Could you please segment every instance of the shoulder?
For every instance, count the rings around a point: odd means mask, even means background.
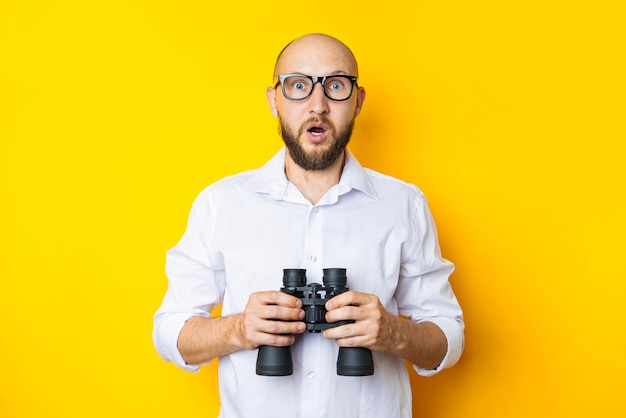
[[[243,172],[221,178],[221,179],[205,187],[198,195],[198,199],[213,199],[219,196],[231,195],[243,189],[245,185],[254,174],[255,170],[249,170]]]
[[[364,170],[376,192],[380,198],[394,198],[405,197],[409,199],[420,201],[425,201],[425,194],[416,185],[397,178],[365,167]]]

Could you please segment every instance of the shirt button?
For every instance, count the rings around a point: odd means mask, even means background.
[[[312,379],[313,378],[315,377],[315,372],[311,371],[309,371],[307,375],[307,377]]]
[[[315,256],[310,256],[310,261],[314,263],[317,261],[317,257]]]

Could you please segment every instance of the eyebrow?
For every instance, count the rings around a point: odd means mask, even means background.
[[[310,77],[312,77],[312,76],[303,72],[300,72],[297,71],[293,72],[289,72],[281,73],[277,74],[275,78],[274,79],[274,87],[276,88],[280,83],[279,76],[283,75],[284,74],[298,74]],[[326,77],[336,75],[351,77],[358,77],[357,75],[353,75],[342,70],[337,70],[335,71],[330,73],[326,76],[316,76],[319,77]]]

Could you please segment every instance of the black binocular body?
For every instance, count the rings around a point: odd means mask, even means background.
[[[299,298],[303,304],[306,328],[309,333],[319,333],[323,330],[355,322],[350,320],[328,323],[325,318],[326,312],[325,303],[333,297],[349,290],[346,286],[347,282],[346,269],[342,268],[328,268],[323,270],[323,285],[318,283],[307,284],[306,269],[283,269],[283,287],[279,290],[283,292]],[[291,347],[259,346],[256,367],[256,374],[266,376],[286,376],[293,374],[293,364],[291,354]],[[340,347],[337,362],[337,374],[344,376],[367,376],[374,374],[374,368],[371,350],[360,347]]]

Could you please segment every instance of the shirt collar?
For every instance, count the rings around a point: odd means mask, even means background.
[[[280,151],[271,158],[265,165],[258,169],[252,171],[250,177],[242,186],[243,189],[253,192],[269,194],[274,200],[293,200],[288,197],[293,187],[287,178],[284,171],[286,153],[286,149],[284,146]],[[340,195],[350,192],[353,189],[360,191],[373,199],[377,199],[378,197],[366,171],[352,154],[347,150],[345,165],[339,183],[329,190],[327,194],[330,199],[322,199],[331,203],[337,200]]]

